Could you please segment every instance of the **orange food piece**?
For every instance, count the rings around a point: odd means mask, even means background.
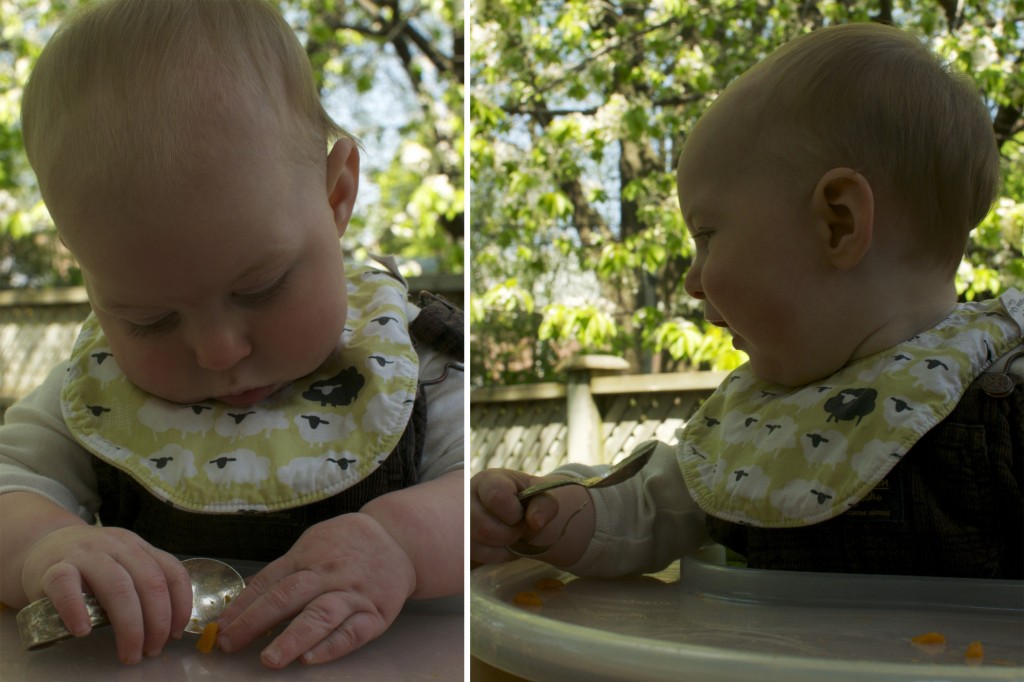
[[[566,584],[558,579],[550,578],[540,578],[535,583],[535,588],[541,590],[554,590],[563,588]]]
[[[213,622],[206,625],[195,647],[202,653],[210,653],[216,641],[218,630],[218,626],[217,622]]]
[[[522,591],[514,595],[513,600],[514,603],[525,606],[534,606],[538,607],[542,605],[543,602],[537,593],[530,591]]]
[[[940,633],[934,632],[930,632],[917,636],[911,638],[912,642],[920,644],[944,644],[946,640],[945,636]]]
[[[978,641],[976,641],[969,644],[965,652],[964,657],[966,662],[976,664],[981,662],[984,657],[984,652],[982,644]]]

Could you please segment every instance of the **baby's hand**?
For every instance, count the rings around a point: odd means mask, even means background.
[[[260,659],[268,667],[278,669],[301,657],[303,663],[322,663],[344,656],[380,635],[389,627],[416,586],[416,574],[411,561],[399,545],[376,520],[366,514],[352,513],[330,519],[308,528],[286,554],[269,564],[252,579],[239,597],[233,601],[220,619],[219,647],[228,653],[239,650],[277,624],[295,618],[263,651]]]
[[[23,590],[30,600],[49,597],[68,630],[79,637],[90,633],[90,620],[82,595],[83,591],[92,593],[104,609],[114,629],[119,659],[125,663],[138,663],[142,657],[159,655],[169,637],[180,638],[190,618],[192,601],[191,586],[187,572],[175,557],[152,546],[133,532],[120,528],[78,525],[59,529],[49,533],[33,544],[26,553],[22,571]]]
[[[525,511],[522,502],[515,496],[518,492],[545,479],[517,471],[505,469],[487,469],[473,476],[470,483],[470,552],[472,561],[478,563],[494,563],[517,558],[505,548],[521,539],[528,539],[540,533],[548,523],[558,515],[559,507],[557,499],[551,495],[543,494],[530,498]]]

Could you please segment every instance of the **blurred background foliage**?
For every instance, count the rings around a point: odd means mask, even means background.
[[[471,267],[472,375],[475,385],[522,383],[553,378],[558,361],[580,351],[622,354],[640,372],[733,368],[746,358],[732,348],[727,332],[705,324],[699,306],[687,297],[681,284],[693,251],[676,203],[674,167],[687,130],[728,82],[786,40],[821,26],[854,21],[885,21],[921,35],[934,49],[974,78],[991,111],[1002,158],[1003,189],[990,214],[974,232],[957,279],[962,300],[988,298],[1011,286],[1024,286],[1024,68],[1024,0],[558,0],[474,0],[470,15],[471,73]]]
[[[368,252],[400,255],[407,275],[462,272],[464,259],[464,21],[462,0],[278,0],[282,11],[305,45],[321,87],[326,107],[338,123],[358,137],[363,145],[361,189],[354,218],[343,242],[347,257],[360,260]],[[69,286],[81,283],[81,276],[69,254],[59,244],[23,150],[19,119],[21,90],[44,43],[68,11],[89,0],[0,0],[0,281],[0,288]]]

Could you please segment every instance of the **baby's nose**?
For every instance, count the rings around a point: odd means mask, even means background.
[[[197,333],[192,345],[197,364],[202,368],[211,371],[224,371],[233,367],[251,353],[252,349],[244,330],[239,326],[221,323],[209,325]]]
[[[684,278],[684,288],[688,295],[694,298],[701,300],[705,299],[705,295],[702,288],[701,281],[701,272],[699,266],[693,264],[687,272]]]

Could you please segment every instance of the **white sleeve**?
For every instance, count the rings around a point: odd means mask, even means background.
[[[47,498],[90,523],[94,522],[99,503],[95,476],[91,462],[92,455],[78,444],[67,429],[60,411],[60,393],[68,364],[63,363],[53,370],[42,385],[7,410],[4,416],[5,422],[0,428],[0,494],[11,492],[33,492]]]
[[[593,538],[582,559],[566,570],[581,576],[619,576],[657,571],[684,555],[696,550],[707,542],[705,515],[691,497],[679,467],[674,446],[659,442],[650,460],[640,473],[622,483],[604,488],[594,488],[589,490],[596,514],[596,524]],[[576,476],[591,476],[603,470],[570,463],[554,473]]]
[[[464,469],[465,398],[465,374],[464,365],[461,361],[427,347],[418,348],[419,360],[419,382],[423,389],[427,406],[427,418],[426,435],[422,457],[418,467],[418,480],[421,482],[436,479],[447,472]],[[419,314],[419,308],[410,302],[407,306],[410,322]]]

